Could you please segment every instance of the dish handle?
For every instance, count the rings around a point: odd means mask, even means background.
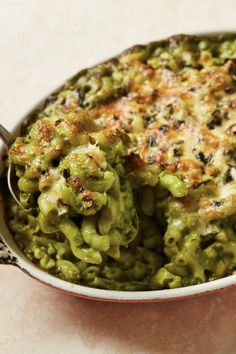
[[[0,234],[0,264],[9,265],[17,265],[17,258],[14,256],[12,254],[2,239],[2,238]]]

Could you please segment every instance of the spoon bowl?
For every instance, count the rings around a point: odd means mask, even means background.
[[[7,181],[9,190],[12,196],[18,205],[27,212],[30,212],[30,210],[25,209],[21,203],[19,199],[19,193],[17,181],[17,177],[15,171],[15,170],[11,163],[9,161],[9,164],[7,174]],[[9,149],[14,139],[13,135],[4,127],[0,124],[0,138],[4,144],[7,149]]]

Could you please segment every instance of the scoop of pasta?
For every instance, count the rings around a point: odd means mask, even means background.
[[[72,115],[67,117],[62,121],[55,121],[56,129],[52,129],[52,120],[46,118],[35,124],[26,138],[28,144],[19,137],[11,148],[10,155],[12,162],[18,167],[19,187],[22,202],[36,208],[35,222],[39,225],[36,234],[40,233],[49,238],[58,234],[69,243],[72,255],[77,259],[91,264],[101,264],[104,254],[117,259],[120,255],[120,246],[129,244],[135,237],[138,231],[138,220],[134,206],[132,190],[128,181],[124,180],[124,170],[121,162],[127,151],[129,140],[125,134],[118,130],[99,131],[93,122],[89,126],[89,118],[82,116],[80,121],[77,116]],[[69,129],[76,130],[77,136],[67,141],[63,140],[64,131]],[[19,149],[23,152],[19,158],[15,156],[15,149]],[[34,237],[29,242],[38,245],[39,240]],[[36,157],[35,148],[39,149]],[[89,129],[91,132],[88,138]],[[68,132],[65,133],[68,139]],[[41,266],[45,265],[41,262]]]

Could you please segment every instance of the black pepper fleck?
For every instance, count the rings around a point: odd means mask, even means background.
[[[222,201],[212,201],[211,204],[212,206],[217,207],[218,207],[224,204],[224,202]]]
[[[157,116],[156,113],[154,114],[145,114],[144,117],[144,124],[146,128],[149,124],[150,124],[156,121],[157,120]]]
[[[156,140],[156,138],[154,137],[148,137],[147,140],[148,146],[153,147],[157,145]]]
[[[178,148],[174,148],[173,153],[174,157],[181,157],[182,155],[182,153],[180,149]]]
[[[192,86],[194,87],[190,87],[189,91],[191,92],[195,92],[196,91],[196,87]]]
[[[226,132],[229,134],[234,135],[236,135],[236,124],[235,124],[231,125],[231,126],[227,128]]]
[[[153,90],[152,93],[152,99],[156,99],[158,95],[158,94],[157,90]]]
[[[222,122],[222,120],[221,113],[217,110],[213,112],[212,115],[213,118],[207,123],[207,127],[212,130],[213,129],[218,126],[221,126]]]
[[[169,126],[167,124],[163,124],[159,129],[160,132],[164,134],[168,133],[169,129]]]
[[[128,88],[123,87],[119,87],[117,90],[116,95],[117,97],[121,97],[121,96],[125,97],[128,96],[129,92]]]
[[[231,86],[226,86],[224,89],[225,93],[230,94],[234,93],[235,92],[235,88]]]
[[[85,92],[83,90],[79,89],[77,89],[77,92],[79,100],[81,105],[83,105],[83,102],[85,98]]]
[[[61,119],[59,119],[55,121],[55,126],[57,126],[64,120]]]
[[[228,168],[225,174],[224,179],[225,183],[228,183],[234,180],[233,179],[231,172],[231,168]]]
[[[196,154],[197,159],[198,159],[205,164],[207,164],[211,161],[212,157],[212,154],[210,154],[206,157],[203,152],[202,153],[201,151]]]
[[[185,121],[183,120],[178,120],[173,123],[173,128],[176,129],[180,128],[181,125],[185,124]]]
[[[64,169],[63,171],[63,175],[65,179],[68,179],[70,176],[70,170],[68,169]]]

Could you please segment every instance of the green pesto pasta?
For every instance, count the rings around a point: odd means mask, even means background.
[[[91,287],[113,290],[132,291],[171,289],[215,280],[236,273],[236,267],[236,103],[236,35],[226,34],[222,36],[175,36],[163,41],[134,47],[114,59],[81,72],[66,82],[62,89],[50,96],[43,107],[33,113],[23,134],[14,141],[9,152],[9,160],[16,170],[21,205],[30,211],[29,215],[9,197],[6,216],[10,228],[22,252],[39,268],[66,281]]]

